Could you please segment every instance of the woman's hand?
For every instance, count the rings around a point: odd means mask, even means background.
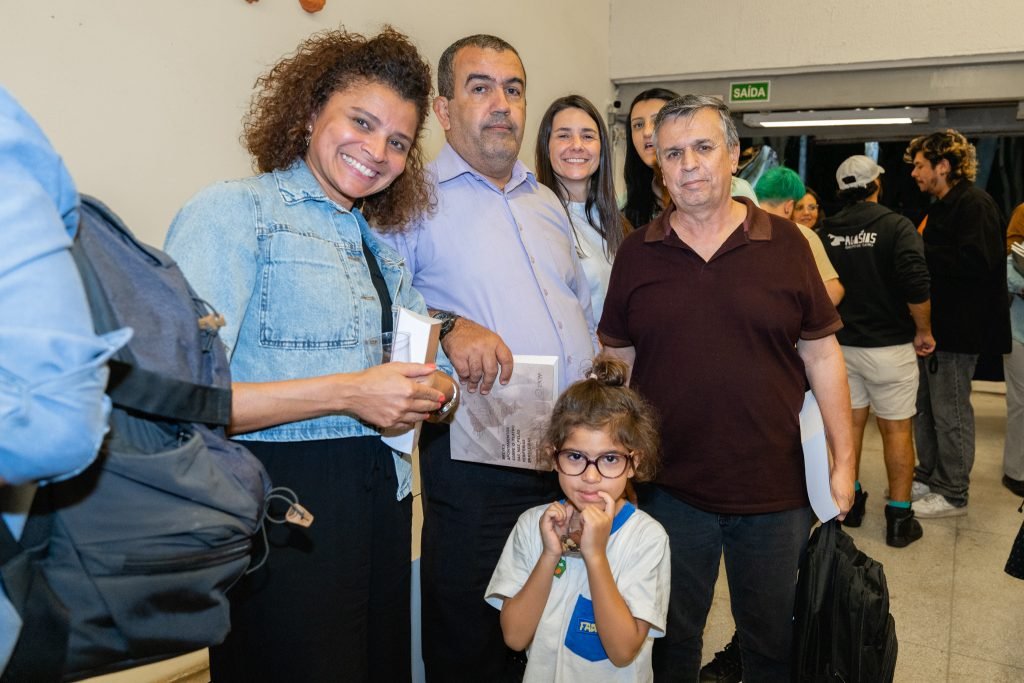
[[[443,371],[437,370],[426,380],[430,386],[441,392],[444,396],[444,403],[442,406],[446,405],[456,397],[458,392],[458,386],[455,379]],[[451,415],[458,403],[457,399],[454,405],[445,410],[443,414],[434,411],[428,418],[427,421],[435,423],[446,421]]]
[[[385,429],[405,430],[428,417],[430,413],[437,410],[447,400],[445,394],[432,386],[431,377],[436,371],[435,365],[429,364],[393,362],[374,366],[358,373],[359,399],[354,401],[350,411],[367,423]]]
[[[544,547],[544,554],[561,557],[563,551],[561,538],[566,532],[575,509],[570,505],[554,502],[549,506],[540,519],[540,531]]]

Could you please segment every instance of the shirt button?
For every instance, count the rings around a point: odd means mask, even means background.
[[[561,329],[563,328],[563,324],[560,320],[557,324],[557,326],[560,330]]]
[[[548,296],[548,290],[546,289],[541,290],[543,291],[544,296]]]
[[[534,257],[530,256],[530,260],[531,264],[535,264],[536,262]]]

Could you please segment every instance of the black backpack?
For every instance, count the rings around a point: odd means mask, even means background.
[[[893,681],[898,649],[894,620],[889,610],[889,594],[882,565],[857,549],[851,537],[841,529],[839,522],[833,520],[820,525],[812,535],[800,569],[795,612],[793,680],[799,683],[847,682],[884,683]]]
[[[221,320],[193,291],[171,257],[136,240],[116,215],[96,199],[82,196],[82,222],[72,250],[87,292],[98,334],[129,326],[135,335],[111,360],[108,393],[114,403],[109,430],[95,463],[79,476],[38,489],[19,545],[0,522],[4,588],[25,623],[3,681],[71,680],[168,658],[222,642],[230,627],[226,592],[249,567],[256,533],[260,530],[270,482],[261,464],[244,447],[226,438],[224,429],[230,418],[230,379],[224,347],[216,334]]]

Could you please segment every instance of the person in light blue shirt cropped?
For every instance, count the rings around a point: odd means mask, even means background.
[[[512,374],[512,354],[557,356],[560,368],[560,390],[577,379],[594,354],[596,345],[589,287],[576,252],[567,216],[557,197],[518,161],[525,120],[526,71],[514,47],[494,36],[477,35],[458,40],[444,51],[438,66],[438,94],[433,106],[448,141],[429,169],[435,183],[437,208],[406,232],[389,238],[413,272],[413,283],[436,314],[453,323],[441,343],[468,391],[490,392],[495,378],[505,383]],[[425,425],[419,446],[425,510],[421,554],[423,651],[427,680],[502,680],[521,658],[505,647],[497,613],[483,601],[485,589],[508,536],[522,512],[557,496],[557,483],[552,474],[453,460],[447,426]]]
[[[106,360],[128,339],[131,331],[123,330],[97,337],[81,281],[69,250],[78,225],[79,201],[75,185],[62,160],[33,119],[4,88],[0,87],[0,311],[4,311],[0,326],[0,510],[4,523],[15,539],[19,538],[38,482],[55,481],[78,473],[93,461],[106,429],[111,403],[104,393],[108,374]],[[5,668],[20,632],[21,619],[0,588],[0,672]]]
[[[408,483],[410,467],[381,440],[381,429],[408,426],[451,409],[458,386],[432,363],[379,363],[377,337],[393,327],[393,306],[427,311],[397,253],[378,240],[379,232],[402,230],[410,218],[429,207],[429,196],[418,143],[429,108],[430,68],[406,36],[388,28],[370,37],[338,30],[314,34],[260,78],[245,127],[245,142],[261,175],[207,187],[183,207],[170,229],[166,245],[198,293],[227,319],[221,335],[228,349],[234,384],[230,431],[261,460],[275,485],[291,488],[314,517],[309,528],[277,526],[269,531],[267,564],[232,588],[232,630],[224,644],[211,648],[211,676],[217,681],[333,681],[343,674],[346,681],[405,681],[411,678],[411,500]]]

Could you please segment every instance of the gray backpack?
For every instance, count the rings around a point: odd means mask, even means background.
[[[16,548],[4,524],[2,579],[9,597],[22,616],[25,626],[2,680],[15,681],[69,680],[121,669],[177,655],[222,642],[230,627],[226,592],[248,568],[270,484],[262,465],[244,447],[226,438],[224,429],[230,417],[230,379],[225,351],[217,335],[220,319],[193,291],[170,256],[140,243],[107,206],[83,195],[81,224],[73,252],[86,288],[98,334],[127,326],[135,330],[132,340],[112,360],[108,393],[114,404],[109,431],[96,462],[80,476],[38,489],[23,537]]]

